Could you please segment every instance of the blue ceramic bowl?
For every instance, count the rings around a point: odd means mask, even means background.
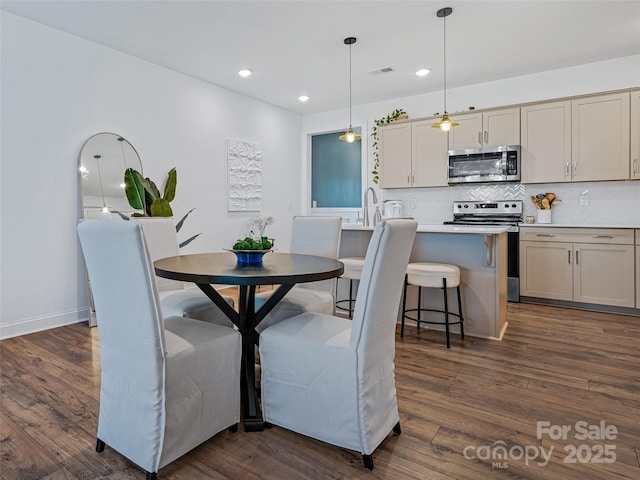
[[[271,248],[267,250],[230,250],[235,254],[237,259],[237,263],[241,265],[258,265],[262,264],[264,255],[272,251]]]

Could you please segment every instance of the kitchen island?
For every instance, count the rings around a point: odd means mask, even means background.
[[[422,261],[457,265],[461,271],[461,290],[463,306],[465,335],[485,338],[502,339],[507,326],[506,316],[507,300],[507,227],[499,226],[467,226],[419,224],[410,259],[411,262]],[[343,224],[342,229],[340,251],[340,257],[364,256],[374,227],[364,227],[358,224]],[[432,305],[436,308],[441,308],[443,303],[441,290],[423,289],[423,305]],[[417,288],[410,286],[406,305],[416,306],[417,302]],[[348,282],[339,280],[338,299],[348,298]],[[452,325],[451,329],[452,333],[459,333],[459,325]],[[443,329],[442,325],[429,325],[428,328]],[[436,321],[442,321],[442,315],[433,314]],[[399,310],[398,321],[402,317]]]

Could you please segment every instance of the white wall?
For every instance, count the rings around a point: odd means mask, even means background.
[[[75,228],[81,211],[77,168],[79,153],[84,142],[93,134],[106,131],[123,135],[139,151],[145,175],[162,184],[170,167],[176,167],[178,172],[177,196],[172,206],[177,218],[196,206],[178,236],[183,239],[200,232],[204,234],[184,249],[185,253],[226,248],[245,231],[246,221],[257,213],[232,213],[226,212],[225,139],[238,138],[261,143],[263,151],[263,214],[277,218],[267,232],[285,246],[289,241],[290,221],[301,202],[299,197],[301,116],[231,92],[2,11],[1,16],[2,63],[1,152],[0,339],[88,319],[84,266]]]
[[[532,194],[554,191],[563,203],[553,211],[553,223],[616,225],[640,225],[640,181],[629,182],[595,182],[576,184],[532,185],[462,186],[410,189],[387,189],[380,192],[382,198],[404,200],[407,213],[423,223],[439,223],[452,218],[451,205],[454,200],[472,200],[526,199]],[[450,113],[467,110],[469,106],[481,109],[640,86],[640,55],[501,80],[447,91],[447,105]],[[353,107],[353,124],[364,127],[363,139],[369,140],[374,119],[381,118],[397,108],[404,108],[411,118],[427,117],[442,111],[442,91]],[[302,131],[302,155],[307,156],[307,136],[313,133],[347,128],[348,109],[304,116]],[[308,188],[308,169],[306,163],[303,167],[303,209],[307,208]],[[579,195],[589,189],[590,207],[579,207]],[[369,141],[367,173],[373,168],[373,152]],[[533,214],[533,208],[529,202],[525,202],[526,214]],[[342,213],[355,221],[355,214],[346,211]],[[368,175],[369,186],[375,186]]]

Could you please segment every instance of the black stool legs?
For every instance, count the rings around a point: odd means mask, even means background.
[[[459,324],[461,337],[464,340],[464,329],[463,325],[464,321],[462,310],[460,288],[459,284],[456,288],[458,308],[458,314],[449,311],[446,278],[442,278],[442,286],[444,302],[444,310],[424,308],[421,307],[422,287],[418,285],[418,303],[417,308],[411,309],[406,308],[408,281],[408,276],[405,276],[404,290],[403,295],[403,304],[401,324],[401,330],[400,337],[404,338],[404,329],[405,319],[415,321],[419,330],[420,323],[445,325],[446,342],[447,348],[450,348],[450,325]],[[421,311],[427,311],[443,313],[445,317],[444,322],[426,321],[421,319]],[[458,317],[459,321],[450,322],[449,317],[450,315]],[[408,315],[409,312],[416,312],[417,318]]]

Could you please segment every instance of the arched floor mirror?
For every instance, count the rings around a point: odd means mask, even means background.
[[[79,171],[83,218],[88,219],[120,219],[121,215],[128,217],[134,212],[127,201],[124,190],[124,173],[127,168],[133,168],[143,174],[140,157],[131,143],[123,137],[114,133],[103,132],[92,136],[86,141],[81,150],[79,158]],[[88,280],[89,314],[89,326],[96,326],[95,311],[89,280]]]

